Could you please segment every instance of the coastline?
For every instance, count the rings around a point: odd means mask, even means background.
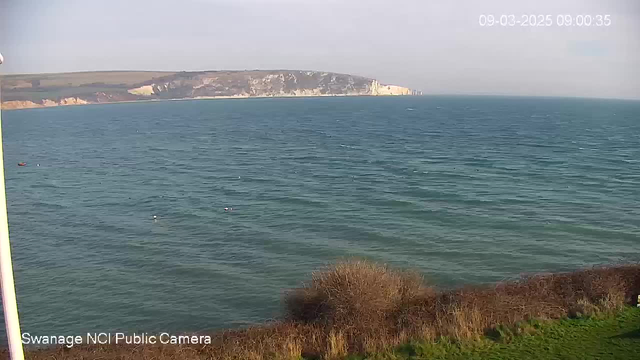
[[[207,100],[249,99],[280,98],[313,98],[336,97],[380,97],[413,96],[422,96],[420,95],[382,95],[360,94],[340,94],[318,95],[292,95],[285,94],[281,95],[264,95],[248,96],[244,95],[232,96],[202,96],[190,98],[153,99],[128,100],[103,102],[82,102],[54,103],[50,102],[43,104],[32,103],[36,106],[12,107],[6,107],[6,103],[11,101],[2,102],[0,105],[0,110],[5,111],[13,111],[31,109],[39,109],[72,106],[101,105],[109,104],[132,103],[164,102],[169,101]]]
[[[8,75],[2,77],[3,95],[2,108],[7,110],[107,103],[193,99],[227,99],[231,98],[296,97],[364,96],[393,96],[421,95],[420,91],[401,86],[381,83],[376,79],[353,75],[319,71],[287,70],[246,70],[242,71],[208,71],[165,73],[143,72],[100,72]]]

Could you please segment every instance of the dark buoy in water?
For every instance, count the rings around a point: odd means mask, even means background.
[[[28,165],[24,162],[20,162],[19,164],[18,162],[18,166],[24,166]]]

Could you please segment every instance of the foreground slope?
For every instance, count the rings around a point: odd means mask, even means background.
[[[525,276],[519,280],[483,286],[465,286],[457,289],[439,290],[429,286],[419,274],[413,271],[395,270],[383,265],[362,261],[346,261],[314,272],[309,281],[285,294],[285,314],[280,320],[247,328],[204,334],[211,341],[176,345],[156,343],[149,344],[115,343],[101,345],[86,343],[68,349],[62,346],[41,349],[29,348],[27,359],[100,359],[104,360],[145,359],[171,360],[186,359],[232,360],[263,359],[285,360],[316,359],[336,360],[340,359],[447,359],[576,358],[634,358],[639,351],[640,309],[635,309],[640,291],[640,264],[617,265],[570,272]]]
[[[295,96],[341,96],[414,95],[419,93],[406,87],[391,85],[383,85],[374,79],[351,75],[326,72],[290,70],[248,71],[160,72],[124,72],[120,71],[49,74],[9,75],[2,77],[2,109],[11,109],[131,101],[210,98],[284,97]]]
[[[435,342],[416,342],[401,346],[391,351],[365,356],[352,356],[350,360],[378,359],[409,360],[444,359],[451,360],[490,359],[535,359],[539,360],[554,359],[589,359],[610,360],[637,359],[640,352],[640,309],[627,307],[617,313],[551,321],[528,321],[511,328],[502,327],[501,332],[470,341],[455,342],[445,338]]]

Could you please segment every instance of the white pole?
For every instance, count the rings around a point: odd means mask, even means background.
[[[22,360],[24,359],[17,305],[13,273],[11,251],[10,247],[6,199],[2,138],[1,119],[1,109],[0,111],[0,278],[4,316],[11,360]],[[3,57],[0,53],[0,65],[3,61]],[[1,96],[0,98],[0,107],[1,105]]]

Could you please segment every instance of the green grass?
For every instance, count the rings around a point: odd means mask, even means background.
[[[40,80],[40,87],[64,87],[68,86],[73,87],[96,83],[102,83],[116,85],[122,84],[125,85],[133,85],[157,77],[167,76],[176,73],[173,72],[135,71],[93,71],[89,72],[58,73],[36,74],[20,74],[2,75],[2,85],[4,89],[9,89],[21,83],[28,83],[34,80]]]
[[[412,343],[401,347],[392,352],[365,357],[350,357],[349,360],[360,360],[364,359],[379,360],[472,359],[622,359],[640,359],[640,309],[628,307],[614,316],[560,320],[547,322],[527,322],[512,328],[501,327],[488,336],[472,341],[457,343],[444,338],[433,343]]]
[[[85,98],[90,99],[94,98],[97,92],[114,93],[118,91],[122,92],[126,92],[126,88],[123,87],[119,89],[114,87],[86,86],[81,87],[59,88],[20,89],[11,91],[10,95],[3,96],[3,100],[6,101],[14,100],[39,102],[45,99],[56,101],[63,98],[70,97],[84,96]]]
[[[62,98],[80,96],[92,100],[97,92],[112,93],[125,92],[130,88],[138,84],[156,77],[160,77],[175,74],[171,72],[107,71],[102,72],[89,72],[46,74],[27,74],[5,75],[0,78],[0,84],[2,88],[2,101],[8,101],[15,100],[40,102],[45,99],[56,101]]]

